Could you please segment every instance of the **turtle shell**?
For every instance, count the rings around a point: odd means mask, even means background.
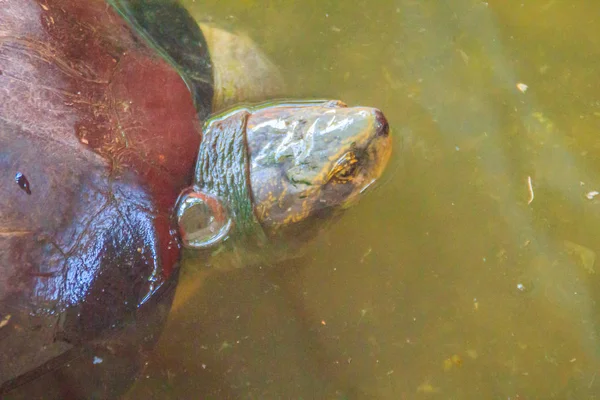
[[[190,184],[201,136],[199,120],[210,112],[212,88],[209,56],[200,29],[176,2],[118,1],[111,5],[101,0],[4,0],[0,9],[0,318],[0,394],[37,379],[56,369],[57,363],[70,365],[73,374],[87,375],[117,352],[118,347],[152,341],[169,308],[181,252],[171,216],[179,192]],[[97,378],[98,397],[107,396],[107,381]],[[66,384],[77,391],[76,379]],[[162,312],[156,311],[156,304],[164,304]]]

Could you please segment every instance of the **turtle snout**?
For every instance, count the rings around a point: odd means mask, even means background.
[[[380,110],[376,110],[375,112],[376,128],[376,132],[377,136],[383,137],[387,137],[389,134],[389,125],[387,120],[383,114]]]
[[[372,178],[377,179],[381,176],[386,167],[391,156],[392,148],[392,139],[389,124],[383,113],[379,109],[374,109],[374,125],[373,123],[374,132],[371,130],[372,139],[369,144],[370,163],[371,167],[369,176]]]

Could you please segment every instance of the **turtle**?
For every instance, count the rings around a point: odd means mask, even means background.
[[[323,229],[359,200],[386,169],[392,150],[389,125],[381,110],[369,107],[349,107],[340,100],[276,100],[257,102],[277,93],[283,84],[273,64],[246,38],[197,22],[177,0],[3,0],[0,9],[0,291],[0,395],[30,398],[113,398],[122,392],[143,367],[144,357],[159,336],[171,306],[183,260],[191,259],[210,270],[225,270],[281,261],[297,254]]]

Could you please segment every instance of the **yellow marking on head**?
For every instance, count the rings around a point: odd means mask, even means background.
[[[311,209],[311,205],[308,200],[309,199],[304,199],[301,205],[301,212],[297,213],[292,213],[285,218],[282,225],[284,226],[293,223],[299,222],[303,220],[307,217],[308,217],[312,208]]]
[[[288,191],[288,186],[284,180],[282,180],[281,183],[284,189],[283,190],[280,194],[277,202],[278,202],[279,207],[283,207],[283,202],[285,198],[285,196]]]
[[[353,163],[358,162],[356,155],[353,151],[355,147],[362,148],[372,139],[373,126],[372,122],[367,128],[363,129],[359,133],[345,139],[339,143],[337,152],[330,154],[327,158],[327,162],[323,163],[321,169],[318,174],[316,174],[313,183],[314,185],[321,184],[328,182],[342,163],[341,161],[349,154],[351,158],[355,160]]]

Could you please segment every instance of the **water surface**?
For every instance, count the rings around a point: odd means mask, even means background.
[[[278,0],[189,0],[188,5],[197,18],[250,35],[280,67],[288,85],[287,95],[296,98],[339,98],[351,105],[372,105],[385,111],[394,134],[395,155],[381,185],[314,245],[306,257],[274,270],[253,269],[208,277],[197,293],[173,313],[144,377],[132,388],[129,398],[279,399],[594,399],[600,395],[599,301],[600,277],[595,257],[600,247],[600,175],[600,89],[600,3],[588,1],[532,0],[524,2],[452,0],[447,1],[387,0],[370,1]]]

